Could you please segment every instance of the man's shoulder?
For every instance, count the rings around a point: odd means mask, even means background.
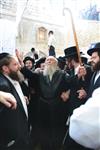
[[[7,78],[7,77],[2,74],[0,74],[0,89],[6,88],[10,86],[10,82]]]
[[[6,81],[8,79],[2,74],[0,74],[0,83],[2,81]]]
[[[69,75],[66,71],[62,70],[58,69],[60,70],[55,71],[59,74],[61,74],[67,77],[69,77]]]
[[[62,77],[60,78],[64,79],[67,78],[65,79],[69,78],[69,74],[68,74],[63,70],[58,70],[55,72],[55,76],[58,77]]]

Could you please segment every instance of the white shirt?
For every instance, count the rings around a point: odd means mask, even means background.
[[[82,105],[78,108],[74,110],[73,114],[70,119],[70,122],[69,133],[72,139],[73,139],[78,143],[86,147],[95,149],[96,150],[100,150],[100,87],[94,91],[91,98],[89,98],[87,102],[83,105]]]
[[[51,34],[48,39],[48,46],[52,46],[51,45],[55,47],[56,40],[55,39],[54,35]]]
[[[80,67],[80,65],[78,65],[75,69],[75,75],[77,75]]]
[[[21,88],[19,82],[12,79],[8,76],[5,76],[8,78],[15,88],[21,100],[22,104],[23,105],[26,116],[28,117],[28,113],[26,101]]]

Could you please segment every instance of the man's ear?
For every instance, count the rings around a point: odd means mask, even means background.
[[[3,66],[2,67],[3,72],[8,73],[9,69],[8,66],[5,65]]]

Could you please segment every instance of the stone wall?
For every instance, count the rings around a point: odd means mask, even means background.
[[[16,47],[25,52],[25,53],[31,49],[31,47],[34,47],[38,50],[36,51],[41,51],[48,55],[48,43],[47,45],[48,37],[48,32],[53,29],[56,40],[56,49],[57,55],[63,55],[63,51],[66,47],[75,45],[75,43],[73,37],[73,33],[71,27],[70,27],[69,31],[64,31],[64,26],[58,26],[49,24],[45,24],[45,22],[36,22],[31,20],[27,20],[25,19],[21,21],[19,28],[18,35],[16,39]],[[79,23],[78,21],[76,25],[75,23],[76,35],[77,33],[77,38],[80,50],[88,47],[90,43],[96,42],[100,41],[100,22],[96,21],[80,21]],[[43,40],[39,40],[39,34],[38,29],[40,28],[42,27],[47,30],[46,31],[45,39]]]
[[[35,47],[37,51],[41,51],[47,55],[48,55],[48,32],[53,29],[56,40],[56,51],[57,55],[63,55],[63,50],[67,47],[75,45],[74,39],[73,38],[73,34],[71,25],[70,24],[70,28],[67,28],[68,25],[66,23],[66,26],[61,25],[51,24],[45,22],[41,22],[29,19],[25,19],[24,17],[20,23],[18,30],[18,35],[16,38],[16,47],[25,53],[29,51],[30,51],[31,47]],[[98,21],[78,21],[75,25],[76,32],[79,46],[79,48],[83,50],[84,52],[88,48],[89,44],[95,42],[100,42],[100,22]],[[41,28],[41,27],[46,29],[46,31],[45,40],[39,40],[38,29]],[[10,16],[5,15],[1,17],[6,19],[14,21],[16,17]]]

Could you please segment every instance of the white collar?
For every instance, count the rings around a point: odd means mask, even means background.
[[[80,65],[78,65],[75,69],[75,75],[79,74],[78,73],[78,72]]]

